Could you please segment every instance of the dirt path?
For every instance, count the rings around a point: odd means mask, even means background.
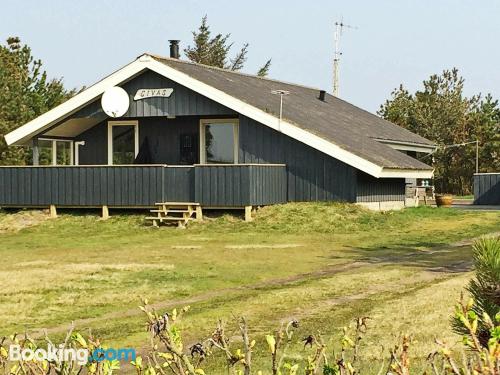
[[[450,251],[457,248],[471,245],[475,239],[467,239],[447,245],[422,250],[401,255],[375,257],[366,257],[361,260],[327,267],[316,271],[294,275],[288,277],[272,279],[252,284],[215,290],[180,299],[165,301],[149,305],[154,309],[161,310],[203,302],[235,292],[249,290],[255,290],[277,286],[284,286],[299,282],[330,277],[336,274],[345,272],[365,266],[376,267],[381,267],[389,264],[400,263],[406,259],[410,259],[416,255],[421,255],[424,253],[431,255],[437,252]],[[75,327],[89,325],[96,322],[121,318],[137,316],[143,313],[137,308],[113,312],[98,317],[92,318],[79,319],[74,321]],[[446,269],[442,267],[427,268],[427,270],[435,272],[436,277],[442,277],[441,273],[453,269],[457,272],[467,272],[470,268],[470,262],[466,261],[462,261],[446,265]],[[33,335],[35,338],[43,335],[45,331],[49,334],[65,333],[71,324],[64,324],[46,329],[34,330]],[[328,304],[339,304],[350,300],[365,298],[374,293],[384,292],[380,290],[376,290],[356,295],[339,297]],[[499,236],[500,232],[495,232],[487,236]]]
[[[286,286],[298,282],[323,278],[332,276],[336,274],[369,265],[373,268],[373,264],[362,262],[353,262],[332,266],[311,272],[294,275],[283,278],[272,279],[253,284],[215,290],[185,298],[160,302],[149,306],[159,311],[176,307],[180,307],[196,303],[204,302],[217,297],[223,296],[232,292],[251,290],[256,290],[276,286]],[[106,320],[136,316],[143,313],[137,308],[130,309],[106,314],[93,318],[78,319],[73,322],[76,327]],[[50,334],[65,333],[69,328],[70,324],[65,324],[50,328],[37,330],[33,331],[32,336],[35,338],[43,336],[44,332]]]

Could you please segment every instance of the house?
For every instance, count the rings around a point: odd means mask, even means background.
[[[19,207],[149,207],[158,202],[195,202],[206,208],[239,208],[295,201],[336,201],[356,202],[374,208],[405,207],[405,180],[432,177],[434,169],[413,157],[418,153],[431,153],[435,147],[430,141],[320,90],[179,60],[177,40],[171,44],[171,58],[144,54],[62,104],[6,135],[8,145],[30,145],[33,149],[33,165],[0,167],[0,206]],[[104,97],[113,90],[125,93],[122,114],[104,109]]]

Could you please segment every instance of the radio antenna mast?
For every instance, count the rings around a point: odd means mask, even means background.
[[[351,25],[345,24],[341,17],[340,23],[339,21],[335,22],[334,45],[334,49],[333,72],[333,95],[339,98],[339,88],[340,84],[339,79],[339,68],[340,58],[342,54],[340,50],[340,41],[342,34],[344,28],[357,29],[357,27]]]

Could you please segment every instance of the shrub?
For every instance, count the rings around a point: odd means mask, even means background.
[[[485,314],[490,317],[497,317],[500,313],[500,238],[484,238],[476,241],[473,247],[473,259],[475,271],[475,276],[469,283],[466,289],[470,294],[475,302],[474,306],[472,310],[478,318],[478,323],[477,334],[480,343],[483,347],[487,347],[491,335],[488,322],[484,319]],[[460,319],[455,316],[452,321],[452,325],[455,331],[460,334],[468,334],[468,329]]]

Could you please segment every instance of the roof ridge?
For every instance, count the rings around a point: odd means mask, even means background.
[[[227,73],[229,73],[268,81],[294,86],[318,91],[322,89],[319,88],[302,84],[299,84],[281,80],[266,77],[262,77],[257,75],[238,71],[234,71],[224,68],[217,67],[200,63],[193,62],[159,55],[146,52],[143,54],[150,56],[155,59],[160,60],[164,60],[186,64],[199,66],[202,67]]]

